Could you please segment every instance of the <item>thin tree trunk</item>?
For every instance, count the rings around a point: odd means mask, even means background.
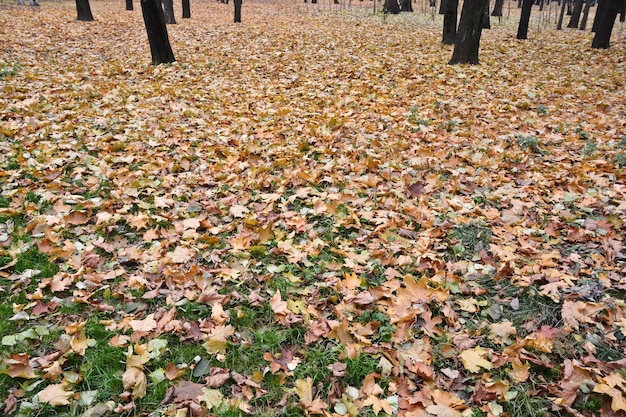
[[[162,7],[159,0],[140,0],[143,18],[145,25],[150,46],[153,65],[158,65],[164,63],[171,63],[176,61],[170,44]]]
[[[608,49],[610,46],[610,40],[615,21],[620,10],[625,0],[601,0],[601,4],[605,3],[600,17],[600,21],[593,40],[591,47],[596,48]]]
[[[533,0],[523,0],[521,15],[517,35],[517,39],[527,39],[528,35],[528,29],[533,2]]]
[[[456,38],[454,51],[449,64],[479,64],[478,54],[479,55],[480,40],[482,31],[482,21],[484,14],[484,10],[487,6],[488,0],[465,0],[463,6],[459,23],[459,27]]]
[[[182,0],[182,18],[190,18],[190,0]]]
[[[131,11],[134,10],[133,5],[133,0],[126,0],[126,9],[127,11]]]
[[[447,1],[448,0],[441,0],[439,8],[438,14],[443,15],[445,14],[445,9]]]
[[[241,14],[242,0],[234,0],[234,23],[241,23]]]
[[[580,17],[582,11],[583,3],[584,0],[575,0],[575,1],[571,17],[569,23],[567,27],[570,28],[577,28],[579,23]]]
[[[620,11],[620,16],[619,20],[622,24],[623,23],[626,21],[626,1],[622,1],[622,3]]]
[[[82,21],[94,21],[89,2],[89,0],[76,0],[77,16],[77,20]]]
[[[496,0],[495,3],[493,11],[491,15],[492,16],[496,17],[500,17],[504,14],[502,14],[504,2],[504,0]]]
[[[485,5],[484,14],[482,22],[482,28],[485,29],[491,29],[490,20],[489,4],[489,0],[487,0]]]
[[[400,0],[400,11],[403,12],[412,12],[414,11],[412,7],[412,0]]]
[[[564,15],[567,3],[567,0],[561,0],[561,8],[557,25],[557,30],[562,30],[562,25],[564,17]]]
[[[442,44],[454,44],[457,32],[457,24],[458,4],[458,0],[445,0],[445,8],[443,27],[443,33]]]
[[[587,23],[590,10],[592,4],[592,0],[586,0],[582,18],[580,24],[579,29],[581,30],[585,30],[586,28]]]
[[[176,24],[173,5],[173,0],[161,0],[161,3],[163,8],[164,16],[166,24]]]

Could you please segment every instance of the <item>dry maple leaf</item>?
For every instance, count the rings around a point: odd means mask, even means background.
[[[145,396],[147,391],[147,379],[145,374],[142,370],[138,368],[133,366],[128,368],[125,372],[122,377],[122,381],[124,389],[132,393],[133,397],[137,398],[141,398]]]
[[[464,366],[468,370],[475,373],[480,371],[481,368],[487,370],[494,368],[491,362],[485,359],[485,357],[490,352],[478,346],[474,348],[462,351],[459,355]]]
[[[10,354],[9,358],[2,359],[2,363],[8,368],[2,372],[13,378],[17,377],[22,378],[31,379],[36,377],[34,370],[29,363],[29,355],[26,353],[22,353],[18,354]]]
[[[52,406],[62,406],[70,404],[70,400],[74,395],[74,391],[68,390],[67,388],[67,384],[63,383],[58,384],[50,385],[43,390],[38,393],[38,398],[40,402],[48,403]]]
[[[178,264],[185,263],[191,260],[194,255],[194,253],[191,249],[180,246],[177,246],[174,251],[166,253],[166,257],[170,259],[172,263],[176,263]]]
[[[149,332],[157,328],[157,323],[154,318],[155,314],[151,313],[142,320],[132,320],[127,324],[136,332]]]

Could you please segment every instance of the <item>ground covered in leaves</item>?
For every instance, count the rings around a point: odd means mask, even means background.
[[[244,3],[242,25],[232,25],[232,6],[210,1],[192,2],[192,19],[168,27],[178,63],[152,68],[140,10],[124,11],[122,2],[91,1],[96,22],[76,22],[74,2],[43,2],[40,8],[0,5],[0,402],[4,416],[80,415],[225,416],[247,415],[440,416],[620,415],[626,408],[624,216],[626,212],[626,47],[618,25],[611,50],[591,51],[589,32],[553,30],[554,8],[533,17],[529,41],[515,41],[517,10],[484,33],[480,67],[447,66],[452,47],[440,45],[441,19],[417,3],[417,13],[385,17],[371,12],[372,3],[353,3],[354,8],[270,2]]]

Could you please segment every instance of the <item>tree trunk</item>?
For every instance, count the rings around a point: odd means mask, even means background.
[[[521,15],[517,35],[517,39],[527,39],[528,33],[528,29],[533,2],[533,0],[523,0]]]
[[[412,0],[400,0],[400,11],[403,12],[413,12],[412,4]]]
[[[445,14],[445,9],[447,1],[448,0],[441,0],[439,8],[438,14],[443,15]]]
[[[76,0],[77,16],[77,20],[82,21],[94,21],[89,2],[89,0]]]
[[[480,39],[482,31],[482,22],[485,7],[487,7],[488,0],[465,0],[463,6],[459,23],[459,27],[456,38],[454,51],[449,64],[478,64],[478,59],[480,43]]]
[[[625,0],[600,0],[600,6],[603,2],[602,12],[600,19],[591,47],[596,48],[608,49],[610,46],[610,39],[616,18]]]
[[[619,21],[623,24],[626,20],[626,1],[622,1],[620,12],[620,17]]]
[[[502,14],[504,2],[504,0],[496,0],[495,3],[493,11],[491,15],[492,16],[496,17],[500,17],[504,14]]]
[[[482,28],[485,29],[491,29],[490,20],[489,4],[489,0],[487,0],[486,4],[485,5],[484,14],[482,22]]]
[[[457,32],[457,24],[458,4],[458,0],[445,0],[445,8],[443,27],[443,33],[442,44],[454,44]]]
[[[234,0],[234,23],[241,23],[241,14],[242,0]]]
[[[175,58],[169,40],[163,10],[160,4],[159,0],[140,0],[143,18],[145,25],[150,46],[153,65],[175,62]]]
[[[397,0],[385,0],[385,2],[383,6],[383,13],[398,14],[400,13],[400,8]]]
[[[134,10],[133,5],[133,0],[126,0],[126,9],[127,11],[131,11]]]
[[[190,0],[182,0],[182,18],[190,18]]]
[[[564,17],[566,6],[568,2],[566,1],[568,0],[561,0],[561,8],[557,25],[557,30],[562,30],[562,25]]]
[[[589,14],[592,3],[592,0],[586,0],[582,18],[580,24],[579,29],[581,30],[585,30],[588,19]]]
[[[594,20],[592,27],[592,32],[596,33],[600,23],[602,15],[604,11],[606,4],[607,3],[603,0],[599,0],[598,3]]]
[[[577,28],[579,23],[580,17],[582,11],[583,3],[584,0],[575,0],[575,1],[571,17],[569,23],[567,27],[570,28]]]
[[[166,24],[176,24],[173,5],[173,0],[161,0],[162,8],[163,8],[164,16]]]
[[[567,4],[567,16],[571,16],[573,12],[572,7],[572,0],[565,0],[565,1]]]

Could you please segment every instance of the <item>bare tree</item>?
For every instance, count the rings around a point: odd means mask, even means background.
[[[164,13],[159,0],[140,0],[143,18],[145,25],[150,46],[153,65],[158,65],[164,63],[171,63],[176,61],[170,44],[165,21]]]
[[[478,58],[482,28],[482,23],[485,7],[487,7],[488,0],[465,0],[463,6],[455,43],[453,54],[449,64],[461,64],[465,63],[472,64],[478,64]]]

